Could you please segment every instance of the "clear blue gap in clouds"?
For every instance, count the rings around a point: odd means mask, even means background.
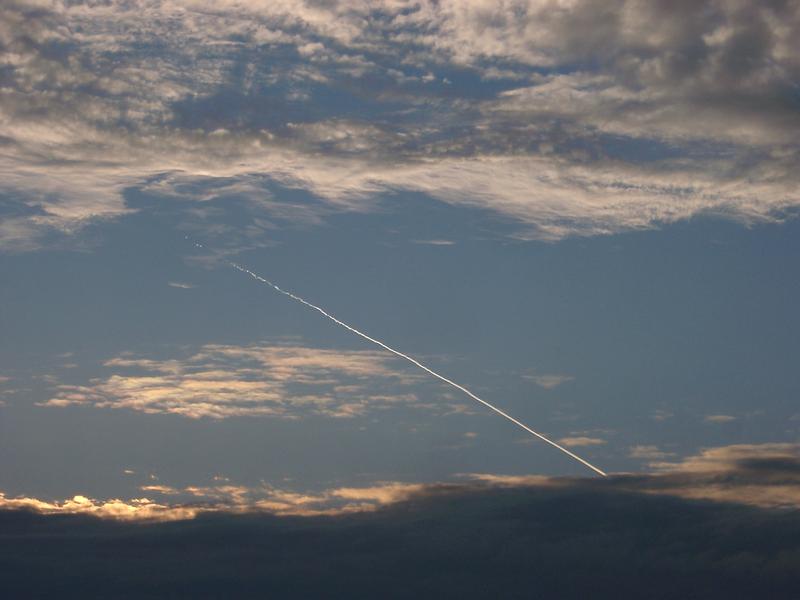
[[[515,225],[411,195],[397,195],[373,213],[333,215],[320,227],[281,226],[264,232],[271,245],[243,252],[237,259],[412,355],[426,358],[439,369],[554,437],[598,437],[607,443],[579,449],[611,470],[642,468],[627,456],[630,445],[654,445],[680,456],[710,445],[791,440],[796,375],[790,365],[799,337],[792,314],[800,289],[786,277],[799,252],[796,223],[747,229],[718,220],[703,219],[653,232],[570,240],[556,244],[508,241]],[[136,480],[119,474],[124,467],[158,474],[163,480],[188,485],[220,473],[246,483],[289,481],[298,488],[378,479],[437,480],[458,472],[571,473],[574,467],[544,444],[526,444],[512,426],[477,407],[472,415],[442,416],[404,406],[351,419],[312,418],[290,421],[265,417],[213,421],[90,407],[43,408],[32,405],[51,396],[54,382],[80,384],[115,372],[101,363],[124,352],[157,360],[175,359],[208,343],[239,345],[288,341],[315,347],[364,351],[363,345],[312,314],[225,268],[200,268],[185,260],[191,253],[177,226],[189,222],[186,204],[174,203],[92,228],[92,252],[20,254],[3,262],[3,276],[18,283],[2,291],[5,310],[3,361],[21,390],[8,398],[1,426],[7,489],[60,496],[81,488],[99,495],[125,492]],[[246,226],[250,215],[235,202],[219,202],[215,219],[235,229]],[[441,402],[446,389],[426,380],[414,385],[422,402]],[[572,378],[550,390],[539,386],[529,377],[548,373]],[[730,413],[736,421],[708,423],[705,416]],[[652,419],[659,409],[673,415],[665,420]],[[190,283],[191,289],[169,287],[171,281]],[[449,240],[451,245],[423,244],[425,240]]]

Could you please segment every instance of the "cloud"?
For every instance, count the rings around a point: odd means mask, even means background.
[[[94,379],[84,385],[57,384],[55,394],[39,406],[60,407],[79,405],[133,410],[151,414],[177,414],[185,417],[220,419],[241,416],[266,416],[280,418],[296,418],[311,416],[343,418],[359,416],[371,411],[400,406],[411,406],[445,411],[452,410],[454,403],[421,404],[410,387],[420,381],[419,376],[394,367],[394,359],[380,352],[334,350],[292,345],[259,345],[241,346],[209,344],[188,355],[169,359],[153,359],[126,354],[107,360],[103,366],[111,372],[107,377]]]
[[[789,443],[734,445],[704,449],[700,453],[675,462],[654,462],[649,465],[655,471],[641,474],[613,474],[607,479],[591,481],[590,486],[646,494],[668,495],[678,498],[744,505],[765,508],[800,509],[800,445]],[[522,486],[554,486],[571,485],[570,480],[537,476],[506,476],[475,474],[474,479],[491,484],[515,487]],[[655,459],[661,453],[648,446],[643,446],[636,452],[641,458],[651,454]]]
[[[113,499],[102,501],[94,500],[81,495],[77,495],[70,499],[58,502],[50,502],[28,497],[8,498],[0,491],[0,507],[4,510],[24,510],[31,511],[41,514],[81,514],[120,520],[182,520],[195,517],[199,513],[197,509],[169,506],[155,503],[145,498],[127,500]]]
[[[607,442],[601,438],[580,436],[574,437],[565,437],[558,440],[560,444],[569,447],[577,447],[588,446],[605,445]]]
[[[783,508],[800,509],[800,444],[774,443],[755,445],[735,445],[710,448],[679,461],[654,463],[654,472],[636,474],[616,473],[602,479],[561,478],[536,475],[512,475],[477,473],[460,475],[456,481],[432,483],[385,481],[363,486],[344,486],[312,491],[297,491],[276,487],[263,482],[256,486],[233,484],[227,477],[216,476],[211,484],[178,487],[162,483],[148,483],[138,489],[147,496],[129,500],[113,499],[92,499],[83,495],[60,501],[44,500],[23,496],[12,498],[0,493],[0,509],[11,510],[24,509],[43,514],[87,514],[109,519],[154,521],[192,519],[204,513],[265,513],[287,516],[337,515],[376,511],[384,507],[442,495],[470,495],[501,489],[562,490],[593,494],[643,494],[764,508]],[[656,451],[653,446],[638,446],[633,453],[638,457],[653,458],[670,454]]]
[[[653,413],[650,418],[656,421],[664,421],[674,417],[673,413],[669,411],[661,409],[656,409]]]
[[[374,511],[382,507],[406,501],[416,496],[428,495],[439,489],[449,489],[443,485],[394,482],[385,482],[363,487],[341,487],[315,492],[300,493],[265,485],[250,487],[217,482],[212,485],[176,487],[162,484],[141,485],[140,491],[147,496],[164,498],[158,502],[145,497],[123,500],[118,498],[103,500],[77,495],[70,499],[51,501],[22,496],[11,498],[0,492],[0,510],[25,510],[45,515],[66,514],[79,514],[120,521],[160,522],[193,519],[204,513],[261,513],[285,516],[301,516],[338,515]]]
[[[111,0],[106,2],[6,2],[0,15],[0,182],[9,211],[0,225],[0,246],[7,251],[29,251],[94,221],[122,217],[134,209],[124,199],[125,190],[137,189],[175,199],[194,184],[193,202],[215,198],[246,197],[261,220],[273,216],[317,222],[331,211],[372,209],[379,195],[410,189],[448,203],[486,209],[518,221],[520,237],[550,239],[650,228],[701,214],[720,214],[749,223],[780,220],[797,209],[798,107],[800,8],[793,2],[752,3],[709,0],[672,6],[627,0],[582,0],[558,4],[534,0],[495,3],[450,1],[394,2],[245,2],[198,0]],[[307,190],[322,201],[311,209],[263,193],[272,184]]]
[[[448,246],[455,245],[456,242],[451,240],[439,239],[431,239],[429,240],[413,240],[412,242],[415,244],[427,245],[438,246]]]
[[[715,415],[708,415],[704,417],[704,421],[712,423],[725,423],[730,422],[736,420],[736,417],[730,415],[719,414]]]
[[[192,289],[196,287],[194,284],[187,283],[183,282],[176,282],[170,281],[169,283],[168,281],[168,286],[181,289]]]
[[[198,597],[239,596],[321,597],[335,589],[351,597],[491,597],[527,598],[532,588],[546,598],[750,598],[765,594],[775,599],[794,599],[800,582],[797,540],[800,535],[800,458],[796,444],[766,444],[710,449],[675,465],[672,472],[615,476],[608,479],[561,479],[536,476],[473,475],[471,480],[452,484],[414,484],[391,482],[302,493],[262,486],[256,489],[228,484],[162,489],[167,498],[186,493],[191,500],[166,510],[167,501],[100,501],[81,496],[61,502],[0,496],[0,564],[5,572],[4,589],[14,596],[87,596],[103,580],[105,593],[118,597]],[[753,497],[753,487],[775,497],[769,504]],[[689,495],[693,486],[705,486],[712,492],[704,496]],[[715,492],[721,485],[730,492],[726,498]]]
[[[800,508],[800,445],[789,443],[773,443],[769,444],[744,444],[705,449],[698,454],[677,462],[657,462],[650,465],[660,473],[634,483],[636,488],[649,493],[660,493],[674,495],[679,497],[737,503],[770,508]]]
[[[629,448],[629,456],[636,459],[655,460],[660,460],[674,456],[674,453],[662,451],[656,445],[636,445]]]
[[[574,380],[573,376],[554,374],[537,374],[535,375],[523,375],[524,379],[532,380],[537,385],[548,390],[553,389],[567,382]]]
[[[798,458],[799,445],[791,443],[768,443],[766,444],[738,444],[704,449],[698,454],[689,457],[675,463],[660,463],[659,466],[661,470],[676,472],[712,472],[722,470],[733,470],[742,465],[748,465],[751,460],[774,459],[792,461]]]

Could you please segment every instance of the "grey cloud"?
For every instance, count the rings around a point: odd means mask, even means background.
[[[594,494],[618,494],[629,493],[664,496],[719,504],[758,507],[766,509],[800,509],[800,445],[789,443],[767,443],[724,446],[704,449],[679,461],[652,463],[653,471],[640,473],[612,473],[606,478],[565,478],[536,475],[508,475],[485,473],[461,474],[454,481],[433,483],[379,481],[368,485],[335,487],[327,489],[299,491],[273,486],[263,482],[255,486],[237,484],[222,476],[215,476],[210,483],[175,487],[150,476],[150,482],[139,487],[144,497],[129,499],[92,499],[80,494],[70,499],[55,501],[23,496],[10,497],[0,493],[0,510],[24,509],[46,514],[87,514],[119,520],[164,521],[191,519],[208,512],[263,513],[304,516],[349,514],[374,511],[379,508],[444,494],[469,494],[498,489],[579,490]],[[663,458],[674,455],[658,451],[654,446],[637,446],[632,449],[632,456],[643,458]],[[605,443],[597,438],[575,438],[579,445]],[[475,437],[474,432],[464,437]]]
[[[63,3],[7,2],[0,13],[0,133],[3,145],[0,166],[5,193],[17,196],[27,211],[2,221],[0,242],[6,250],[34,249],[48,232],[75,232],[92,219],[121,217],[131,209],[122,198],[125,188],[145,188],[156,179],[165,194],[192,180],[207,186],[206,194],[223,194],[225,188],[256,198],[259,178],[309,190],[324,200],[326,208],[305,215],[281,201],[257,205],[263,218],[280,209],[286,217],[318,221],[330,210],[370,210],[373,196],[400,188],[420,191],[447,202],[487,208],[521,221],[525,236],[549,239],[653,227],[704,212],[726,214],[748,222],[779,219],[797,205],[797,144],[800,13],[797,3],[581,1],[560,5],[544,2],[423,2],[411,4],[344,2],[219,2],[164,0],[155,2]]]
[[[649,465],[657,470],[655,475],[642,478],[635,476],[620,479],[619,485],[624,488],[630,487],[648,493],[662,493],[687,498],[736,503],[772,508],[800,508],[800,445],[791,443],[773,443],[769,444],[743,444],[704,449],[699,454],[674,462],[656,462]]]
[[[672,462],[650,462],[651,472],[636,474],[616,473],[606,479],[588,480],[581,484],[591,488],[670,496],[678,498],[765,508],[797,510],[800,506],[800,445],[792,443],[769,443],[765,444],[744,444],[707,448],[694,455]],[[474,479],[487,484],[512,487],[573,485],[575,481],[537,476],[507,476],[491,474],[475,474]],[[653,446],[636,446],[631,449],[631,456],[638,458],[666,459],[674,454],[662,452]]]
[[[794,599],[799,584],[798,450],[786,444],[712,449],[691,460],[704,462],[703,474],[688,467],[669,475],[617,476],[604,480],[485,476],[471,483],[414,485],[391,483],[362,488],[340,488],[320,494],[300,494],[274,489],[262,509],[237,510],[251,491],[223,481],[181,490],[155,484],[142,493],[159,493],[166,498],[185,491],[206,502],[175,505],[172,521],[156,522],[169,507],[166,501],[97,501],[81,496],[60,503],[0,497],[0,565],[5,573],[4,588],[17,597],[86,597],[103,584],[104,593],[118,597],[321,597],[377,597],[530,598],[532,589],[546,598],[681,598],[726,599],[762,597]],[[781,510],[747,505],[753,486],[770,491],[788,485],[795,490],[795,504]],[[288,506],[313,508],[323,495],[363,509],[313,516],[275,516]],[[700,486],[712,491],[718,483],[739,490],[744,502],[712,495],[700,500],[680,491]],[[139,519],[130,519],[131,511],[140,510]]]

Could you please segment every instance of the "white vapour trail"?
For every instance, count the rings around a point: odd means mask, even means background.
[[[264,278],[245,267],[229,261],[230,265],[239,271],[248,275],[260,282],[265,283],[280,293],[318,312],[338,325],[395,355],[406,360],[436,378],[459,390],[534,436],[549,444],[602,476],[608,476],[605,472],[542,434],[534,430],[497,407],[479,397],[463,386],[438,373],[411,357],[366,334],[331,315],[323,309],[288,291],[283,289],[276,284]],[[198,247],[203,248],[202,244],[194,243]]]

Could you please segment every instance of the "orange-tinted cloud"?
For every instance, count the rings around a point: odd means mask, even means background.
[[[128,500],[114,499],[100,500],[81,495],[62,501],[43,500],[32,497],[8,497],[0,492],[0,510],[23,509],[45,514],[85,514],[120,520],[160,521],[190,519],[207,512],[246,513],[265,513],[287,516],[337,515],[376,510],[413,499],[443,494],[480,492],[506,488],[579,488],[589,492],[616,492],[651,494],[769,508],[785,508],[800,509],[800,444],[738,445],[707,449],[694,456],[672,463],[660,463],[657,471],[640,474],[613,474],[607,479],[559,478],[536,475],[468,474],[450,483],[379,482],[365,486],[345,486],[306,492],[278,488],[264,484],[254,487],[233,484],[218,476],[213,484],[181,487],[153,484],[142,486],[139,490],[147,496]]]
[[[238,346],[213,344],[204,346],[188,357],[162,360],[124,355],[107,360],[103,365],[113,373],[83,385],[58,385],[55,395],[40,405],[51,407],[89,405],[104,408],[121,408],[153,414],[164,413],[176,414],[191,418],[210,418],[219,419],[238,416],[265,416],[292,418],[314,415],[332,417],[355,417],[372,410],[401,405],[417,405],[417,398],[410,386],[420,380],[419,376],[395,365],[394,359],[380,352],[332,350],[293,345],[262,345]],[[446,410],[451,403],[443,403]]]

